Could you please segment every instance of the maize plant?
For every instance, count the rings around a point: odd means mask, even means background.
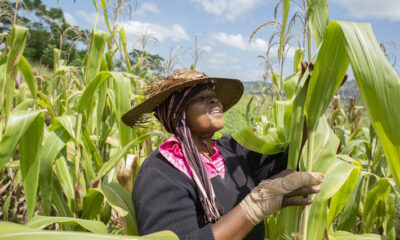
[[[400,148],[399,144],[400,132],[398,125],[400,117],[396,110],[400,100],[400,81],[396,73],[382,51],[369,24],[337,21],[329,22],[327,2],[312,0],[308,3],[307,17],[309,62],[316,61],[310,78],[310,67],[302,74],[299,69],[299,61],[295,59],[294,74],[283,80],[287,100],[278,99],[274,101],[272,119],[262,131],[255,132],[249,127],[245,127],[234,135],[238,142],[255,151],[266,154],[272,154],[283,151],[289,145],[289,157],[288,168],[306,171],[317,171],[325,174],[326,178],[321,187],[320,193],[316,194],[310,207],[291,207],[284,209],[278,214],[266,220],[267,237],[271,239],[382,239],[395,239],[396,235],[393,221],[394,217],[394,203],[395,195],[399,196],[400,176]],[[347,114],[336,105],[328,117],[327,110],[350,65],[370,121],[370,127],[359,127],[359,120],[361,113],[355,113],[356,108],[354,99]],[[283,24],[288,16],[289,1],[283,1]],[[303,127],[307,133],[307,141],[302,149]],[[311,32],[317,49],[312,57]],[[278,56],[281,58],[282,36]],[[283,27],[281,36],[286,33]],[[337,125],[341,120],[343,125]]]
[[[81,67],[65,66],[60,49],[54,49],[54,70],[51,76],[40,76],[33,71],[29,63],[23,56],[24,48],[28,35],[29,29],[15,24],[10,34],[5,33],[7,42],[0,60],[0,115],[0,165],[2,185],[1,216],[5,222],[0,222],[0,239],[178,239],[172,232],[161,232],[142,237],[124,236],[119,234],[137,235],[135,215],[130,194],[135,175],[142,161],[151,150],[152,141],[159,141],[166,136],[158,130],[159,126],[150,123],[139,131],[129,128],[121,122],[121,115],[143,99],[141,84],[151,73],[134,74],[129,60],[124,29],[117,25],[110,27],[105,13],[105,19],[109,32],[92,29],[88,54]],[[115,55],[118,51],[125,62],[126,72],[114,72]],[[102,0],[95,4],[98,13],[102,7],[106,13],[106,2]],[[22,225],[6,221],[25,222]]]

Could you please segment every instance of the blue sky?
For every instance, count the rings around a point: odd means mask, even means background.
[[[199,48],[202,52],[197,69],[211,76],[230,77],[248,81],[261,80],[263,69],[263,61],[256,56],[264,54],[268,40],[273,30],[271,26],[256,35],[251,44],[248,43],[249,37],[255,28],[265,22],[273,19],[274,7],[278,1],[274,0],[146,0],[138,0],[136,8],[131,17],[122,17],[119,21],[119,25],[123,26],[126,32],[129,49],[141,48],[139,37],[144,34],[154,37],[158,41],[150,40],[146,47],[150,53],[157,54],[166,59],[175,48],[179,58],[177,68],[184,67],[188,68],[193,62],[190,52],[194,45],[194,38],[197,34]],[[379,42],[393,41],[400,44],[400,0],[328,0],[330,20],[338,20],[364,22],[370,22]],[[94,25],[96,10],[91,0],[64,0],[43,0],[48,7],[58,7],[62,9],[68,22],[73,25],[77,25],[83,28],[92,29]],[[285,73],[292,71],[290,57],[294,52],[289,50]],[[396,48],[389,47],[389,51],[400,57],[400,45]],[[101,15],[97,28],[106,29]],[[292,2],[291,8],[294,12],[297,8]],[[399,72],[399,63],[395,68]]]

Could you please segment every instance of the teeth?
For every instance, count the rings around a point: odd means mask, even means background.
[[[214,111],[210,112],[212,113],[220,113],[220,111],[218,110]]]

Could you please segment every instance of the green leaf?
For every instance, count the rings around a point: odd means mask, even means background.
[[[353,239],[362,240],[380,240],[383,238],[379,235],[375,234],[354,234],[349,232],[339,231],[335,231],[337,232],[333,232],[329,239],[336,240],[355,240]]]
[[[337,217],[342,210],[344,206],[348,200],[356,184],[359,177],[359,171],[352,171],[352,172],[349,176],[346,181],[339,190],[334,195],[331,199],[330,203],[328,219],[328,228],[329,228],[334,219]],[[351,157],[345,156],[342,157],[349,158]]]
[[[297,170],[298,162],[301,150],[301,145],[303,137],[304,119],[305,115],[304,114],[304,106],[307,94],[308,85],[308,81],[301,87],[301,91],[293,98],[292,117],[290,143],[288,161],[288,169],[292,169]]]
[[[320,49],[310,81],[308,89],[305,107],[305,112],[307,119],[307,127],[310,132],[316,129],[318,119],[324,114],[333,96],[340,85],[347,70],[349,65],[349,61],[346,56],[345,48],[343,44],[338,44],[344,41],[343,36],[339,32],[339,26],[337,22],[334,21],[329,24],[321,49]]]
[[[285,151],[288,144],[280,142],[278,136],[276,132],[270,132],[265,136],[261,138],[254,134],[250,127],[246,126],[234,134],[233,133],[233,138],[239,143],[250,150],[260,153],[265,154],[276,154]]]
[[[28,34],[28,28],[23,27],[18,25],[13,25],[11,36],[11,43],[9,47],[9,51],[7,55],[6,69],[7,70],[1,73],[4,74],[5,86],[5,104],[4,109],[5,113],[5,124],[7,127],[10,112],[12,107],[13,101],[15,84],[17,72],[17,67],[24,50]],[[0,107],[4,108],[3,107],[0,101]]]
[[[91,81],[85,89],[80,99],[78,107],[80,113],[81,112],[85,111],[88,116],[90,113],[88,112],[90,108],[91,109],[93,103],[92,101],[94,98],[95,91],[103,84],[105,80],[111,76],[112,75],[108,72],[100,72],[95,78],[95,79]]]
[[[273,110],[273,116],[278,135],[281,142],[288,142],[290,137],[291,121],[292,121],[291,116],[292,118],[292,106],[293,106],[290,101],[274,101]]]
[[[71,210],[68,205],[65,201],[64,197],[63,190],[57,178],[56,177],[53,181],[52,201],[52,203],[56,211],[58,216],[71,217],[72,217],[72,213]]]
[[[101,6],[102,4],[104,18],[106,26],[110,33],[112,33],[112,31],[110,27],[108,19],[107,8],[106,1],[104,0],[100,0]]]
[[[103,202],[104,198],[102,194],[94,189],[89,189],[86,194],[83,198],[83,210],[81,218],[87,219],[91,220],[96,218],[98,214],[102,213],[103,207]]]
[[[64,129],[58,129],[53,132],[50,132],[44,142],[43,147],[41,153],[40,163],[39,184],[41,192],[41,196],[43,208],[46,214],[50,215],[51,203],[52,189],[53,177],[52,168],[54,161],[59,153],[65,146],[69,138],[69,134]]]
[[[313,158],[312,156],[313,161],[312,170],[317,171],[323,173],[327,173],[330,168],[335,161],[336,157],[336,153],[339,145],[339,140],[332,130],[330,128],[327,122],[325,117],[323,116],[319,122],[317,129],[315,133],[314,138],[315,143],[313,149]],[[308,152],[308,148],[304,148],[302,151],[300,161],[300,169],[305,171],[306,167],[306,159]],[[307,139],[306,144],[309,143]]]
[[[18,64],[18,67],[21,72],[23,75],[24,79],[28,86],[30,90],[32,96],[35,100],[37,99],[37,95],[36,80],[33,75],[31,67],[28,61],[22,56]]]
[[[8,121],[8,126],[0,142],[0,169],[2,169],[5,164],[10,160],[11,156],[15,149],[17,144],[31,126],[32,124],[41,113],[41,111],[13,111],[10,116],[9,123]]]
[[[135,214],[130,193],[123,188],[122,186],[117,183],[111,183],[107,184],[103,184],[100,189],[95,189],[100,192],[104,195],[106,200],[112,207],[123,215],[125,220],[127,230],[127,234],[132,235],[138,235],[137,228]]]
[[[60,116],[54,118],[53,123],[50,129],[50,130],[54,130],[59,128],[63,128],[70,136],[75,142],[76,140],[76,132],[74,128],[75,128],[76,124],[76,117],[74,116]]]
[[[59,180],[63,190],[66,196],[70,201],[75,199],[75,185],[74,180],[70,172],[65,155],[67,155],[65,153],[55,160],[55,163],[57,176]]]
[[[125,57],[125,62],[128,73],[132,74],[132,72],[129,54],[127,50],[126,37],[126,35],[123,27],[120,27],[119,34],[120,34],[120,38],[122,42],[123,49]]]
[[[299,79],[299,74],[292,74],[285,79],[284,84],[284,88],[286,95],[287,99],[290,100],[294,96],[295,92]]]
[[[76,218],[64,217],[41,216],[40,216],[35,216],[25,224],[25,226],[34,229],[42,229],[54,223],[57,223],[69,225],[79,225],[89,231],[95,233],[107,233],[107,231],[106,227],[103,222]]]
[[[284,40],[286,31],[286,27],[289,13],[290,5],[290,0],[283,0],[283,7],[282,12],[283,10],[282,18],[282,22],[280,36],[279,46],[278,53],[278,57],[280,63],[282,56],[282,52],[284,44]]]
[[[124,155],[128,153],[128,152],[135,144],[139,144],[141,143],[147,138],[152,135],[157,136],[163,136],[163,134],[158,132],[153,132],[146,134],[139,137],[133,140],[125,146],[119,151],[114,155],[110,157],[110,160],[104,164],[103,165],[99,171],[97,175],[96,180],[98,180],[102,177],[112,168],[116,165],[117,161],[121,159]]]
[[[95,29],[93,29],[91,37],[91,41],[88,58],[87,60],[86,75],[86,83],[89,84],[95,79],[99,71],[104,52],[107,39],[107,33],[103,31]],[[91,100],[88,104],[92,104]]]
[[[310,216],[308,224],[307,236],[306,239],[322,239],[324,231],[328,221],[328,200],[336,193],[337,193],[346,181],[351,181],[357,178],[361,171],[361,167],[345,162],[341,160],[336,160],[333,165],[329,170],[321,186],[321,191],[315,195],[312,206],[311,204]]]
[[[20,161],[20,165],[24,189],[28,212],[28,218],[32,217],[36,206],[37,196],[37,191],[39,178],[40,164],[40,154],[42,147],[42,143],[44,128],[44,113],[40,112],[30,126],[23,136],[20,141],[19,147]]]
[[[348,199],[346,204],[344,207],[338,220],[337,226],[337,230],[344,230],[349,231],[356,226],[355,224],[357,220],[358,214],[360,208],[360,204],[362,200],[362,196],[363,184],[365,179],[361,176],[360,176],[357,181],[353,191]]]
[[[316,46],[318,47],[321,43],[323,41],[326,29],[329,23],[329,13],[327,4],[327,0],[311,0],[310,4],[308,8],[307,15],[309,17],[310,21],[310,25],[315,43]]]
[[[124,113],[128,112],[131,108],[131,83],[130,79],[126,74],[122,73],[114,72],[110,72],[114,80],[115,101],[116,107],[115,105],[116,112],[117,124],[120,138],[121,142],[121,146],[126,146],[132,138],[132,128],[123,123],[121,118]]]
[[[89,132],[86,126],[84,124],[82,127],[82,142],[83,142],[85,147],[89,152],[94,161],[94,164],[96,168],[96,172],[97,171],[101,168],[103,164],[100,153],[99,152],[95,145],[95,144],[90,138]],[[91,163],[92,162],[88,163],[91,164]]]
[[[400,114],[398,110],[400,103],[400,81],[395,71],[381,50],[377,41],[369,24],[361,23],[339,22],[340,28],[345,41],[345,45],[348,57],[349,57],[354,75],[370,119],[379,138],[382,143],[386,158],[389,164],[391,172],[398,188],[400,185],[400,127],[398,123],[400,122]]]
[[[88,240],[122,240],[126,239],[133,240],[180,240],[173,232],[169,231],[163,231],[139,237],[137,236],[111,235],[113,234],[99,234],[80,232],[57,231],[35,230],[29,228],[15,223],[7,222],[0,222],[0,239],[3,240],[66,240],[64,239],[73,240],[79,240],[83,239]]]
[[[295,54],[293,62],[294,66],[294,70],[293,71],[294,73],[298,73],[301,72],[301,62],[302,62],[304,58],[305,50],[304,48],[296,48],[295,50]]]
[[[363,218],[364,230],[365,232],[369,232],[372,228],[377,218],[377,203],[382,199],[385,203],[389,195],[391,190],[391,186],[388,180],[384,178],[380,178],[376,186],[374,187],[368,192],[366,200],[364,205]]]

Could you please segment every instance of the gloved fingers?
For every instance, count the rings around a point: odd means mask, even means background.
[[[304,206],[309,205],[313,202],[312,199],[308,198],[290,197],[284,197],[282,200],[282,202],[281,207],[283,208],[289,206]]]
[[[294,172],[296,172],[296,171],[291,169],[288,169],[284,170],[277,174],[272,176],[273,177],[267,178],[270,179],[274,179],[287,176],[288,175]]]
[[[295,190],[294,191],[284,195],[284,197],[289,197],[302,196],[312,194],[318,193],[320,190],[320,186],[314,186],[310,187],[305,187]]]
[[[291,192],[300,188],[307,187],[308,187],[321,184],[325,176],[321,173],[313,172],[292,172],[283,178],[282,185],[282,186],[287,192]]]

